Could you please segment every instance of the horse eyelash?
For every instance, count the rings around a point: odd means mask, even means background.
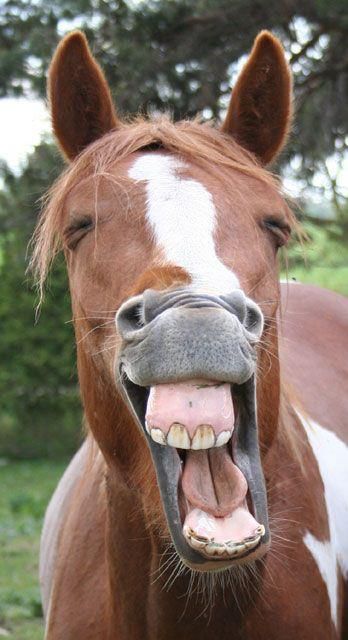
[[[73,249],[77,246],[78,242],[83,238],[85,234],[93,229],[95,225],[92,219],[88,216],[84,216],[71,223],[64,231],[64,236],[67,242],[68,248]],[[77,237],[74,235],[77,234]]]
[[[287,243],[291,235],[291,227],[287,222],[280,220],[275,217],[271,216],[263,221],[262,225],[264,229],[271,231],[275,237],[277,242],[277,246],[280,247]]]
[[[65,229],[64,233],[68,234],[77,230],[91,227],[93,224],[92,218],[88,216],[84,216],[80,218],[79,218],[73,222]]]

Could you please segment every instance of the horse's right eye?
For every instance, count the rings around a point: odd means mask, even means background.
[[[80,240],[91,230],[94,228],[94,223],[91,217],[85,216],[76,220],[68,226],[66,228],[63,233],[64,239],[66,244],[69,249],[75,249]]]

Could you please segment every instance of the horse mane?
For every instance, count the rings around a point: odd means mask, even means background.
[[[64,207],[67,196],[80,181],[90,176],[113,178],[110,170],[126,157],[141,150],[159,148],[176,154],[186,160],[199,164],[220,180],[225,171],[234,169],[250,177],[261,181],[277,191],[281,191],[280,180],[261,166],[253,155],[243,148],[230,136],[215,127],[211,122],[201,123],[198,118],[174,123],[168,115],[146,119],[140,116],[128,123],[122,123],[115,129],[87,147],[61,175],[48,192],[44,199],[44,205],[32,240],[33,252],[29,267],[33,271],[38,287],[41,303],[45,280],[51,264],[61,247],[61,235],[64,218]],[[288,221],[292,228],[296,226],[296,216],[288,209]]]

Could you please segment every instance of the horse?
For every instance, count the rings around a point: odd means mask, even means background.
[[[122,120],[114,107],[107,82],[81,31],[69,33],[59,44],[49,69],[48,92],[54,134],[69,165],[51,190],[37,227],[32,261],[41,292],[49,266],[61,248],[66,259],[76,337],[78,372],[86,427],[85,440],[65,472],[47,509],[41,542],[40,577],[47,640],[209,640],[213,638],[249,640],[328,640],[348,637],[345,600],[348,559],[348,476],[346,362],[344,350],[348,320],[348,303],[342,296],[310,285],[279,282],[279,248],[286,245],[297,224],[279,181],[267,168],[283,149],[292,121],[292,80],[282,45],[270,32],[261,31],[234,87],[222,125],[197,119],[174,122],[166,114]]]

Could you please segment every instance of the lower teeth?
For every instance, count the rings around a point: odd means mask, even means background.
[[[188,539],[193,547],[200,550],[203,550],[210,555],[217,555],[221,556],[223,555],[232,556],[239,555],[257,546],[265,530],[263,525],[260,525],[257,530],[255,536],[246,538],[242,541],[238,543],[231,541],[224,543],[216,543],[213,538],[209,540],[207,538],[196,536],[190,528],[186,534]]]

